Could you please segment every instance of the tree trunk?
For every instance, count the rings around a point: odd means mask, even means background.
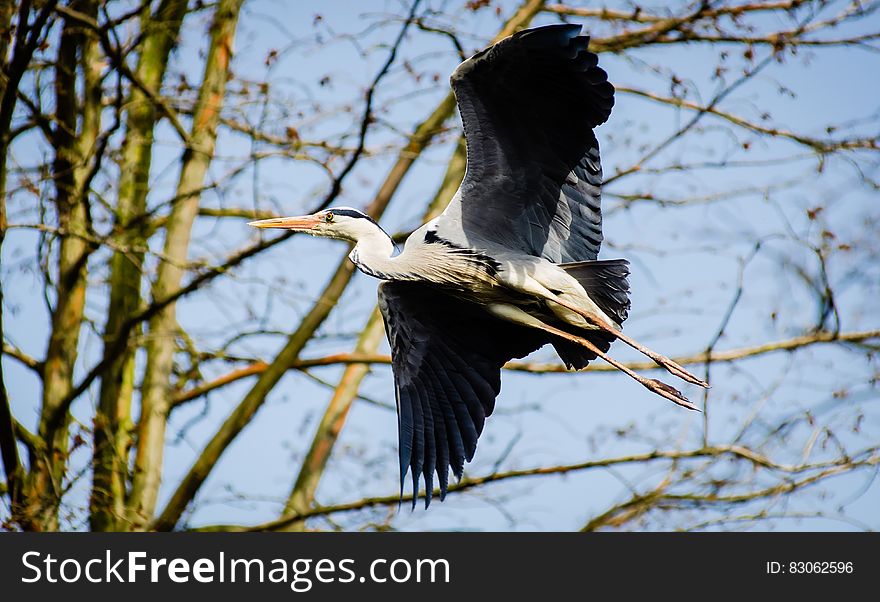
[[[148,96],[137,87],[133,87],[127,105],[126,135],[122,145],[119,167],[120,180],[115,215],[115,240],[119,249],[113,253],[110,269],[109,309],[104,334],[106,344],[116,340],[125,321],[140,308],[142,267],[147,240],[147,230],[142,217],[145,213],[153,145],[154,129],[159,117],[158,109]],[[125,512],[129,449],[131,444],[131,408],[134,383],[134,360],[136,345],[130,343],[125,352],[118,356],[102,375],[99,403],[94,422],[94,443],[95,455],[90,511],[90,526],[94,531],[127,530],[129,523]],[[170,53],[176,42],[187,8],[187,0],[164,0],[153,15],[148,7],[140,18],[144,39],[135,74],[146,87],[158,95],[164,78]],[[133,341],[141,331],[138,327],[128,337]]]
[[[192,226],[197,213],[201,191],[214,150],[221,108],[228,78],[236,25],[243,0],[221,0],[217,6],[211,30],[211,38],[203,79],[193,116],[190,146],[185,151],[173,208],[167,222],[163,257],[152,290],[152,299],[162,299],[179,288],[187,259]],[[170,304],[149,322],[150,337],[147,346],[147,362],[142,391],[142,406],[138,429],[138,442],[130,503],[129,518],[137,529],[150,522],[154,512],[161,478],[167,416],[171,405],[170,381],[177,328],[175,304]]]
[[[68,452],[69,411],[57,425],[52,419],[72,389],[72,377],[78,353],[79,336],[85,308],[87,264],[91,249],[86,240],[90,230],[88,196],[82,185],[88,172],[88,159],[93,150],[100,126],[100,86],[97,39],[74,20],[65,19],[55,69],[55,90],[57,125],[55,131],[55,158],[53,167],[59,228],[59,243],[55,306],[52,311],[50,336],[44,364],[44,383],[39,435],[47,446],[47,452],[32,459],[27,514],[33,528],[41,530],[57,530],[59,508]],[[74,10],[94,18],[97,12],[96,2],[81,0],[70,5]],[[76,96],[79,55],[83,70],[83,104],[79,107]]]
[[[2,362],[0,362],[0,459],[3,463],[6,488],[9,493],[11,521],[16,521],[20,511],[23,470],[19,455],[13,418],[5,384]],[[10,87],[7,57],[12,36],[11,21],[16,4],[9,0],[1,0],[0,5],[0,63],[3,67],[0,71],[0,106],[13,104],[18,81],[13,82],[14,89]],[[8,110],[8,116],[2,110],[2,119],[0,123],[0,157],[4,158],[0,166],[0,251],[1,253],[7,227],[6,194],[6,180],[7,176],[6,159],[9,143],[9,130],[12,111]],[[3,316],[3,290],[0,282],[0,341],[4,341]],[[8,99],[6,94],[12,94]]]

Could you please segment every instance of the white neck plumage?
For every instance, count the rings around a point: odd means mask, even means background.
[[[378,225],[366,219],[359,219],[354,222],[345,223],[345,231],[337,230],[337,237],[357,243],[348,258],[363,272],[379,279],[401,281],[426,281],[445,286],[456,287],[463,281],[484,283],[489,289],[496,285],[494,274],[498,267],[490,258],[470,249],[464,249],[442,241],[438,238],[436,244],[422,239],[425,235],[418,231],[413,235],[418,238],[412,243],[408,242],[401,254],[394,256],[394,242]]]
[[[393,255],[395,247],[392,239],[381,228],[366,220],[358,220],[365,223],[358,225],[356,236],[351,237],[356,241],[356,245],[349,255],[352,262],[363,272],[374,277],[387,280],[397,280],[410,279],[412,275],[403,271]]]

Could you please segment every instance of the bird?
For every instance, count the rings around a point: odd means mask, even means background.
[[[423,477],[425,509],[431,504],[436,472],[441,502],[449,489],[449,470],[460,482],[466,462],[472,461],[487,418],[491,415],[501,388],[501,367],[550,343],[569,370],[581,370],[599,356],[655,393],[691,410],[699,409],[671,385],[638,374],[606,354],[615,339],[637,349],[672,374],[694,385],[709,386],[672,360],[645,347],[620,331],[630,309],[629,264],[625,259],[598,260],[603,237],[601,207],[602,168],[595,128],[610,119],[615,90],[578,24],[557,24],[522,30],[473,55],[457,67],[449,78],[463,124],[467,159],[464,179],[443,213],[413,231],[399,253],[392,238],[370,215],[351,207],[328,208],[307,216],[272,218],[248,223],[255,228],[281,228],[355,243],[348,257],[361,272],[379,279],[378,300],[391,352],[398,420],[400,491],[402,500],[406,475],[411,472],[414,508]]]

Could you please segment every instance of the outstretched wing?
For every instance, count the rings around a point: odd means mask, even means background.
[[[544,333],[494,318],[478,305],[448,294],[429,285],[415,282],[386,282],[379,285],[379,303],[391,349],[398,412],[401,495],[406,471],[411,468],[415,503],[421,473],[426,481],[426,508],[431,502],[434,471],[438,473],[441,501],[445,496],[448,484],[448,467],[460,480],[465,462],[473,458],[486,417],[492,413],[501,386],[500,369],[508,360],[526,355],[549,342]]]
[[[455,240],[461,229],[469,241],[486,241],[560,263],[596,259],[602,239],[600,199],[602,176],[598,143],[592,129],[608,119],[614,102],[614,89],[603,70],[597,66],[598,56],[588,51],[589,37],[579,35],[579,25],[555,25],[523,31],[503,40],[460,64],[450,79],[460,109],[467,145],[467,172],[458,193],[438,223],[438,236]]]

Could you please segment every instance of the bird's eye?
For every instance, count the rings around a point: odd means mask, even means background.
[[[325,222],[329,223],[333,221],[334,219],[334,214],[331,212],[327,212],[324,218]]]

